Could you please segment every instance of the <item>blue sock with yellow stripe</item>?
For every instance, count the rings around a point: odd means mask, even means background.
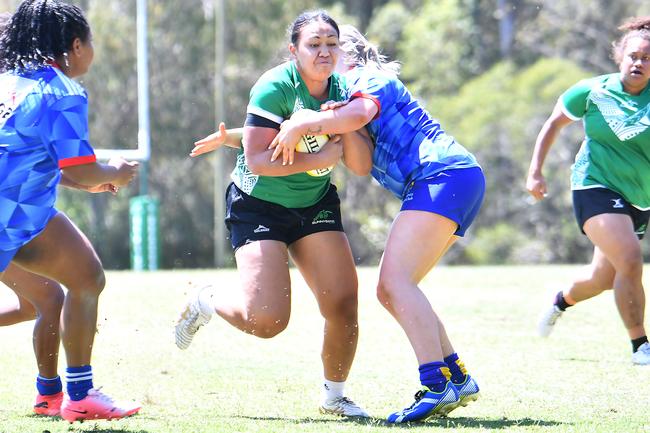
[[[463,362],[458,357],[457,353],[452,353],[452,354],[444,358],[444,361],[448,366],[451,373],[451,381],[457,384],[464,382],[467,372]]]
[[[447,382],[451,376],[448,366],[445,362],[437,361],[419,365],[420,379],[421,384],[426,387],[435,392],[440,392],[444,391]]]

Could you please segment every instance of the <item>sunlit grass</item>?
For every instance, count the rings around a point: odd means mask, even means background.
[[[0,432],[325,432],[377,432],[392,429],[382,423],[386,414],[410,404],[418,385],[417,365],[406,338],[394,320],[380,306],[374,296],[376,268],[360,269],[360,339],[357,357],[347,387],[348,394],[377,418],[365,422],[348,421],[320,415],[317,410],[321,377],[320,350],[323,324],[313,298],[298,273],[293,274],[293,313],[288,329],[277,337],[266,341],[243,334],[216,318],[200,331],[190,349],[180,352],[173,344],[172,324],[190,286],[211,281],[225,289],[239,284],[234,271],[182,271],[147,273],[113,272],[108,274],[108,285],[101,299],[100,317],[93,362],[96,384],[117,398],[133,398],[144,402],[142,413],[128,420],[69,424],[63,421],[40,418],[31,415],[36,369],[31,347],[31,323],[0,329]],[[631,366],[630,347],[610,292],[579,306],[564,316],[549,340],[539,340],[533,332],[540,307],[550,300],[550,288],[560,289],[579,268],[570,266],[546,267],[447,267],[432,272],[422,285],[444,322],[457,350],[482,388],[482,397],[477,402],[453,412],[448,419],[405,427],[416,432],[448,431],[650,432],[650,368]]]

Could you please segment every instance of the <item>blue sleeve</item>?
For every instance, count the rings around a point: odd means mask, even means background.
[[[86,95],[70,95],[58,99],[48,107],[44,117],[43,140],[47,143],[50,151],[54,156],[58,163],[59,168],[90,163],[97,160],[88,139],[89,135],[88,127],[87,100]]]
[[[377,71],[365,71],[361,74],[351,83],[349,91],[350,95],[350,99],[361,98],[366,98],[372,100],[377,106],[378,110],[375,119],[380,116],[382,106],[391,106],[396,99],[394,82],[397,78],[392,78]]]

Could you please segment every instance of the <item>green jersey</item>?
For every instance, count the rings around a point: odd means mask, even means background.
[[[565,115],[574,120],[582,119],[585,133],[585,139],[576,157],[572,170],[571,182],[573,190],[604,187],[621,194],[629,203],[642,210],[650,210],[650,86],[646,87],[638,96],[625,93],[618,72],[580,81],[561,96]]]
[[[289,61],[268,71],[261,76],[251,90],[246,122],[246,126],[260,126],[277,128],[296,111],[303,109],[320,110],[320,106],[324,101],[317,100],[311,96],[294,63]],[[248,169],[242,148],[238,155],[236,165],[231,176],[234,183],[244,192],[254,197],[290,208],[299,208],[311,206],[319,201],[329,189],[331,176],[312,176],[306,173],[301,173],[284,176],[263,176],[255,175]],[[329,81],[329,92],[327,100],[339,101],[344,99],[344,87],[342,78],[337,74],[333,74]]]

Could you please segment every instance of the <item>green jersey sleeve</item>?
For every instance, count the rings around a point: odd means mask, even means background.
[[[247,114],[252,114],[269,120],[280,125],[285,119],[290,118],[295,99],[295,91],[289,81],[275,70],[271,70],[263,75],[253,87],[250,93],[249,103],[247,109]]]
[[[560,98],[563,105],[563,113],[572,120],[578,120],[583,117],[587,109],[587,100],[594,84],[594,79],[586,79],[578,82],[563,93]]]

